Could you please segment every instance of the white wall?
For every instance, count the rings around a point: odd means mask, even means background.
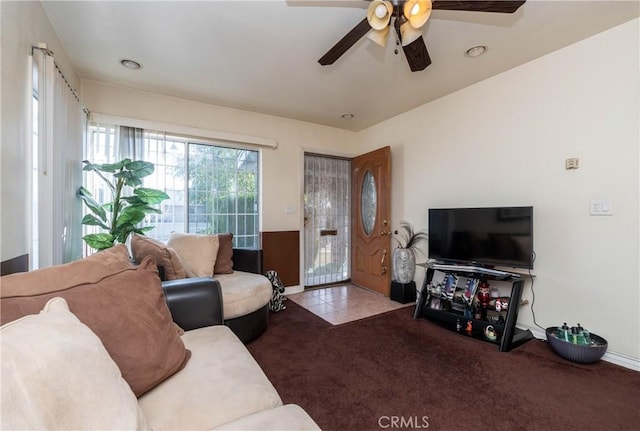
[[[28,137],[31,133],[32,127],[29,121],[29,99],[32,87],[29,78],[28,58],[32,46],[44,41],[55,54],[55,60],[73,87],[78,88],[79,79],[71,67],[65,52],[39,2],[16,2],[0,1],[1,29],[1,110],[2,116],[1,138],[0,231],[0,260],[6,260],[29,252],[29,237],[28,233],[30,200],[27,192],[30,172],[28,162]]]
[[[392,148],[392,214],[394,223],[406,218],[417,228],[426,228],[428,207],[468,206],[534,205],[535,286],[536,299],[534,308],[537,323],[544,327],[579,323],[609,340],[609,351],[638,360],[640,356],[639,235],[639,117],[640,90],[638,20],[630,22],[403,114],[359,133],[358,138],[362,152],[389,144]],[[589,199],[611,199],[614,204],[614,216],[606,217],[589,216]],[[518,321],[533,328],[534,322],[529,307],[521,307]],[[563,169],[567,157],[580,157],[580,169],[571,171]],[[527,286],[526,297],[531,301],[531,291]]]
[[[294,120],[207,104],[89,81],[83,81],[83,100],[90,111],[99,113],[224,132],[271,138],[278,140],[278,149],[262,149],[262,231],[301,230],[302,170],[302,155],[305,149],[318,148],[331,153],[354,155],[355,143],[355,132]],[[287,206],[295,207],[295,213],[284,213]]]

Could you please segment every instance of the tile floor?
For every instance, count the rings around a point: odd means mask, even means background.
[[[414,303],[401,304],[377,293],[354,285],[349,284],[320,288],[308,289],[302,292],[288,295],[288,298],[332,324],[337,325],[360,319],[404,307],[415,305]]]

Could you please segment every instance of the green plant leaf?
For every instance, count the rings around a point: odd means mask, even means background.
[[[124,170],[113,175],[116,176],[114,177],[124,180],[124,184],[131,187],[136,187],[141,185],[142,183],[141,179],[136,176],[133,172]]]
[[[89,234],[84,236],[83,240],[91,247],[98,250],[103,250],[112,247],[114,244],[114,240],[115,240],[114,236],[108,233],[98,233],[96,234]]]
[[[134,190],[134,194],[142,199],[146,204],[153,205],[158,204],[165,200],[171,198],[166,193],[160,190],[151,188],[143,188],[141,187]]]
[[[131,172],[133,176],[140,179],[152,174],[155,169],[154,164],[149,162],[143,161],[132,161],[125,165],[125,169]]]
[[[81,224],[86,225],[99,226],[107,230],[109,230],[109,228],[104,221],[101,220],[91,214],[88,214],[83,217]]]
[[[125,226],[127,224],[135,225],[143,220],[145,216],[145,212],[138,207],[130,206],[123,209],[120,215],[117,220],[116,226],[119,227]]]
[[[147,205],[143,203],[144,204],[138,204],[132,205],[125,207],[131,211],[135,210],[137,211],[141,211],[145,213],[146,214],[160,214],[163,212],[157,208]]]
[[[146,205],[147,203],[138,196],[133,195],[135,196],[129,196],[121,197],[121,200],[126,201],[128,204],[133,205]],[[135,194],[135,189],[134,192]]]
[[[135,227],[131,224],[125,224],[119,228],[117,232],[116,241],[120,243],[125,243],[128,237],[131,233],[135,231]]]
[[[82,161],[86,166],[82,169],[86,171],[92,170],[98,172],[115,173],[123,168],[127,164],[132,161],[129,159],[124,159],[118,162],[110,164],[94,164],[88,161]]]
[[[102,174],[100,167],[104,165],[96,165],[86,160],[82,162],[86,165],[83,167],[83,171],[92,171],[96,173],[108,186],[111,190],[112,194],[115,194],[115,187],[109,179]]]
[[[145,226],[140,228],[136,228],[132,231],[139,234],[144,235],[148,232],[156,228],[154,227],[156,226]]]
[[[107,220],[107,215],[105,210],[93,197],[89,190],[81,186],[78,191],[78,195],[91,211],[97,216],[104,222],[108,221]]]

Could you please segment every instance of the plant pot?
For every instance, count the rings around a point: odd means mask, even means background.
[[[415,255],[413,250],[404,248],[397,248],[393,250],[393,260],[392,264],[393,276],[394,281],[404,284],[410,283],[413,280],[415,272]]]

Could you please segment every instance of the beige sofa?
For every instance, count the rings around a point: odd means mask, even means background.
[[[118,246],[80,261],[47,269],[2,277],[2,326],[0,339],[2,344],[2,396],[0,423],[3,429],[168,429],[291,430],[320,429],[302,408],[294,404],[284,405],[276,390],[241,341],[223,322],[222,298],[219,283],[213,278],[188,279],[161,284],[153,257],[147,257],[136,267],[129,263],[126,247]]]

